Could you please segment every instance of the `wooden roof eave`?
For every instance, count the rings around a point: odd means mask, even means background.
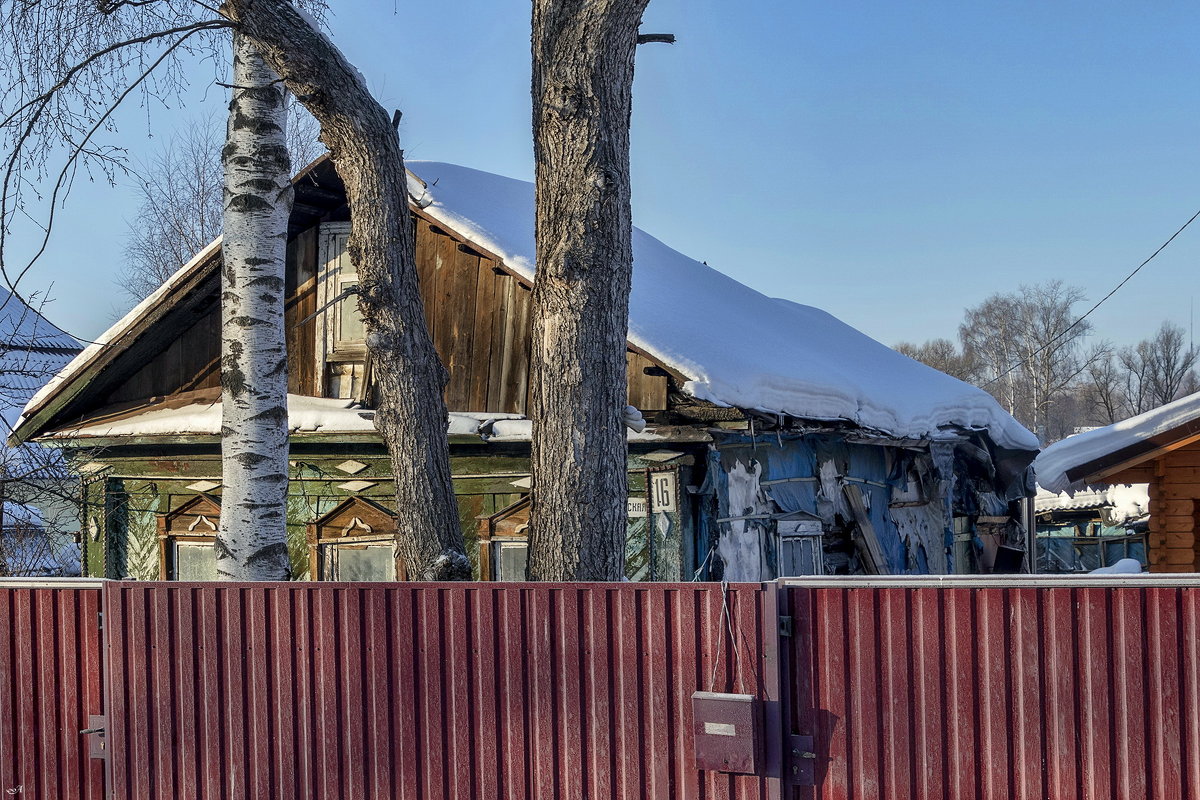
[[[1071,483],[1081,483],[1089,484],[1106,482],[1109,478],[1184,447],[1200,442],[1200,419],[1191,421],[1172,430],[1138,443],[1117,450],[1099,458],[1070,469],[1064,473]],[[1183,434],[1172,441],[1164,441],[1170,437]]]
[[[72,375],[37,406],[29,411],[7,440],[10,446],[39,438],[39,434],[56,422],[62,411],[81,395],[105,369],[112,365],[115,359],[139,343],[146,332],[172,313],[186,311],[188,307],[185,302],[211,275],[220,261],[221,250],[219,245],[203,257],[198,259],[189,273],[115,338],[96,352],[91,361]]]
[[[89,363],[52,392],[41,404],[30,412],[8,438],[10,446],[45,437],[38,436],[48,428],[62,421],[62,412],[70,406],[115,359],[139,342],[147,331],[171,313],[179,309],[179,302],[189,296],[210,274],[213,267],[219,263],[221,250],[219,246],[198,260],[191,272],[141,316],[96,354]],[[417,216],[443,231],[454,240],[478,252],[526,288],[532,288],[529,280],[504,262],[502,257],[450,226],[426,213],[410,197],[410,210]],[[642,356],[663,370],[680,385],[692,379],[680,371],[662,362],[661,358],[627,341],[627,349]],[[294,184],[311,175],[316,175],[331,159],[325,154],[301,170],[293,179]]]

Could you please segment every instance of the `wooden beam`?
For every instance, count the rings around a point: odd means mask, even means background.
[[[1164,444],[1155,444],[1154,439],[1146,440],[1147,448],[1139,448],[1139,452],[1129,453],[1132,448],[1123,448],[1110,455],[1120,460],[1099,466],[1107,457],[1101,458],[1067,471],[1067,478],[1073,482],[1083,479],[1084,483],[1098,483],[1105,482],[1107,476],[1141,464],[1200,441],[1200,431],[1191,432],[1183,438]],[[1189,430],[1200,427],[1200,420],[1195,420],[1175,430]],[[1096,469],[1091,472],[1084,472],[1085,469]],[[1075,477],[1081,473],[1083,477]]]

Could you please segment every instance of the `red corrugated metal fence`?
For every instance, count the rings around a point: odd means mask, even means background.
[[[102,710],[102,678],[99,616],[101,595],[99,584],[61,583],[55,588],[33,580],[0,580],[0,796],[22,799],[78,798],[82,800],[101,800],[104,796],[103,762],[88,759],[86,738],[79,732],[89,727],[89,715],[99,715]]]
[[[762,585],[666,584],[187,584],[105,582],[103,589],[71,583],[55,589],[0,584],[0,788],[17,798],[102,798],[103,761],[88,760],[82,730],[105,702],[109,796],[122,800],[162,798],[775,798],[1200,798],[1200,578],[1082,580],[995,580],[982,587],[959,580],[811,580]],[[734,776],[695,769],[691,694],[713,690],[751,694],[762,700],[765,758],[760,776]],[[815,788],[778,780],[814,768]],[[103,645],[96,614],[104,608]]]
[[[1145,583],[1127,588],[1003,586],[985,588],[947,587],[855,588],[798,584],[786,589],[783,612],[792,615],[794,632],[789,645],[789,732],[815,737],[817,787],[795,788],[795,798],[1055,798],[1200,798],[1200,589]]]
[[[105,588],[110,680],[111,781],[115,798],[504,798],[777,797],[777,785],[757,777],[701,773],[694,767],[690,696],[696,689],[744,692],[777,701],[775,587],[674,584],[217,584],[111,583]],[[771,723],[778,730],[778,702]]]

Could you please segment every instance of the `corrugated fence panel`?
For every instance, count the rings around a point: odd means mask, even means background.
[[[817,786],[790,788],[794,798],[919,798],[1061,800],[1068,798],[1200,798],[1200,588],[1176,587],[835,588],[791,586],[784,602],[795,622],[785,662],[789,734],[814,736]]]
[[[777,702],[778,674],[775,586],[670,584],[211,584],[111,583],[105,587],[110,675],[111,779],[115,798],[477,798],[777,798],[778,781],[697,771],[693,753],[691,694],[698,689],[747,693]]]
[[[103,761],[89,759],[87,738],[78,732],[89,727],[89,716],[102,713],[102,682],[99,616],[101,596],[99,588],[23,588],[18,581],[0,581],[0,790],[6,798],[55,798],[66,797],[99,800],[104,797]]]

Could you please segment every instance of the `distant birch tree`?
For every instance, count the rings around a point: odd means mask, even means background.
[[[1033,286],[1022,286],[1014,293],[993,295],[978,306],[967,309],[959,332],[964,355],[979,367],[978,383],[993,394],[1017,419],[1040,435],[1045,435],[1051,408],[1078,388],[1095,354],[1084,349],[1084,340],[1091,331],[1091,322],[1078,318],[1073,309],[1085,296],[1080,288],[1067,286],[1059,280]]]
[[[532,503],[528,574],[534,580],[621,580],[627,520],[627,446],[623,417],[627,400],[626,354],[632,267],[629,143],[634,59],[640,21],[649,0],[533,0],[532,79],[536,204],[536,273],[533,291],[533,334],[531,351],[532,445]]]

